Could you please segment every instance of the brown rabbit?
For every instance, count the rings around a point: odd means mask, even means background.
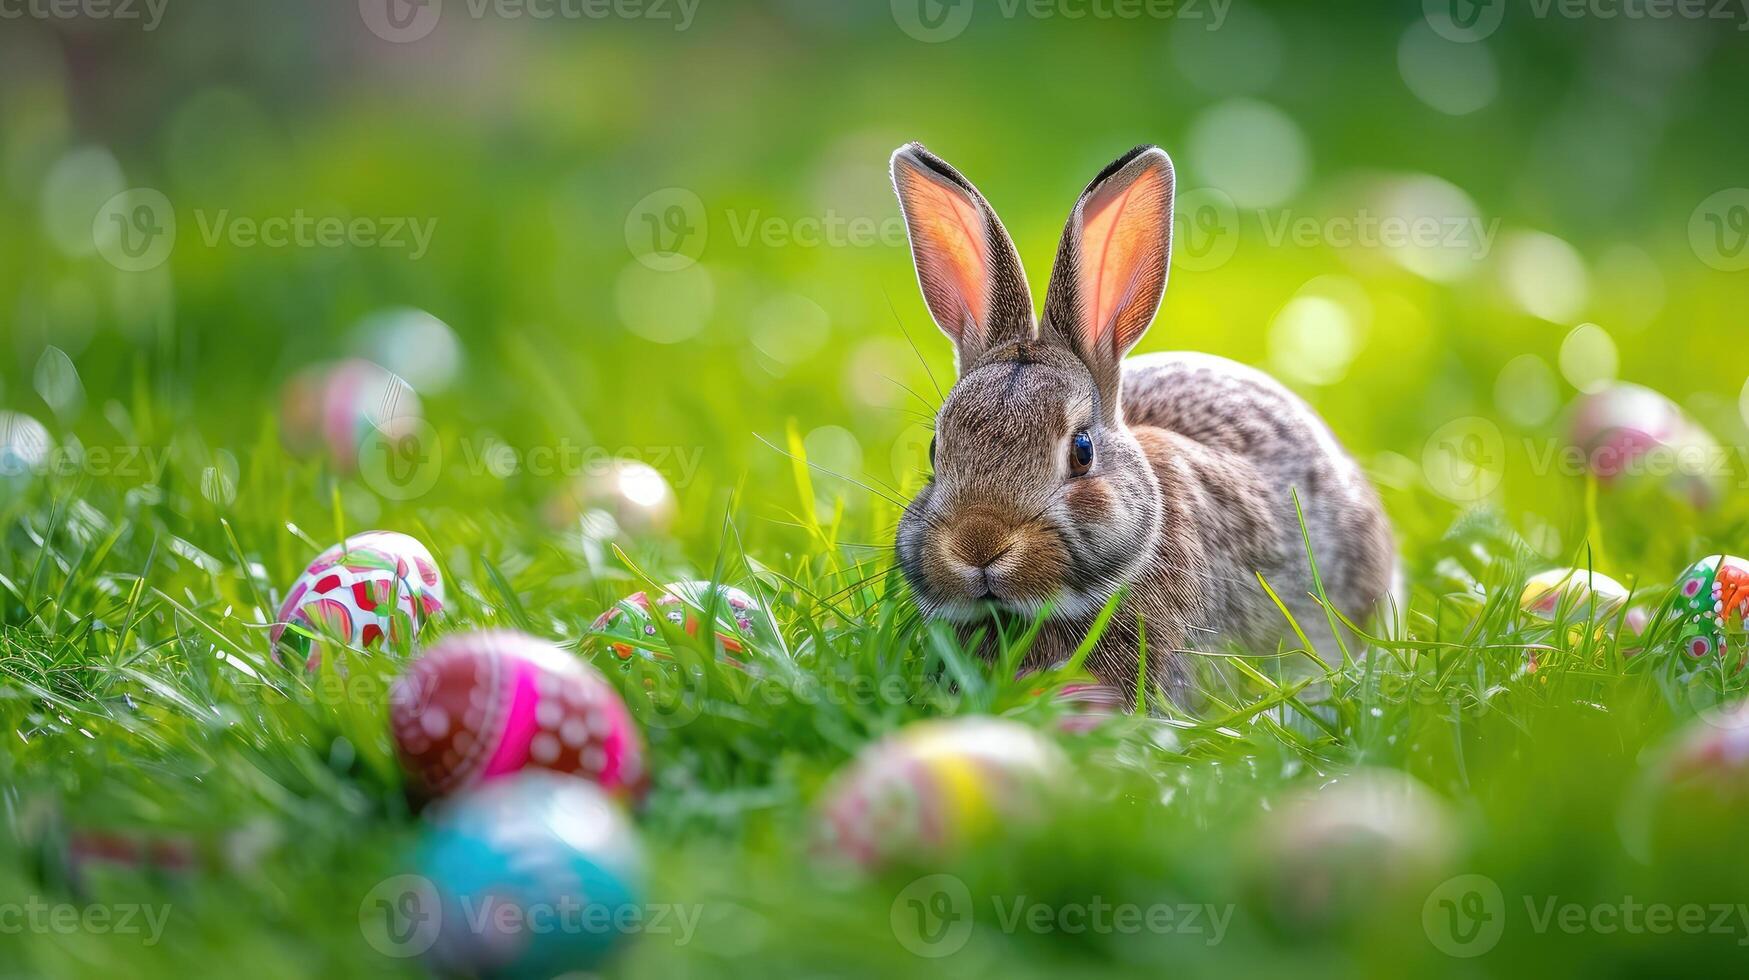
[[[1322,579],[1332,603],[1355,623],[1365,622],[1392,585],[1396,563],[1393,533],[1374,489],[1325,424],[1304,401],[1258,370],[1208,354],[1160,353],[1124,360],[1156,316],[1168,277],[1174,190],[1174,168],[1163,150],[1143,145],[1120,157],[1092,181],[1070,214],[1038,320],[1016,249],[984,197],[952,167],[914,142],[893,154],[892,171],[925,301],[934,319],[956,345],[959,377],[938,413],[930,480],[905,511],[896,537],[899,562],[924,615],[972,626],[995,612],[1030,619],[1049,604],[1050,614],[1022,669],[1062,662],[1076,648],[1109,598],[1124,586],[1128,594],[1087,662],[1093,674],[1131,697],[1136,690],[1141,628],[1146,630],[1148,692],[1181,702],[1190,682],[1184,653],[1229,644],[1274,652],[1289,624],[1258,584],[1260,574],[1286,603],[1321,655],[1332,656],[1334,637],[1324,611],[1312,598],[1312,572],[1292,496],[1297,489]]]

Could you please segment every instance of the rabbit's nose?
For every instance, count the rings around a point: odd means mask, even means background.
[[[1013,534],[1009,525],[986,513],[973,512],[963,516],[956,522],[950,543],[951,554],[958,560],[975,569],[985,569],[1002,557],[1013,545]]]

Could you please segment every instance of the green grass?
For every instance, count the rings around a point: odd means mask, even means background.
[[[778,638],[747,650],[750,673],[722,665],[705,645],[674,635],[675,662],[619,661],[585,646],[646,722],[655,780],[637,819],[655,868],[649,898],[699,910],[696,935],[642,937],[617,969],[630,976],[734,974],[750,955],[771,975],[1044,974],[1060,968],[1122,976],[1137,970],[1297,969],[1316,974],[1459,969],[1429,944],[1420,917],[1430,887],[1461,872],[1499,881],[1513,919],[1492,961],[1526,971],[1633,973],[1672,961],[1731,963],[1737,936],[1536,935],[1519,897],[1683,903],[1737,900],[1745,864],[1726,827],[1661,823],[1650,841],[1629,826],[1648,805],[1643,771],[1672,731],[1743,680],[1717,675],[1680,683],[1662,646],[1633,658],[1580,607],[1552,626],[1523,620],[1512,597],[1532,557],[1498,521],[1480,512],[1414,549],[1421,567],[1405,621],[1334,669],[1314,688],[1281,665],[1292,653],[1200,657],[1202,700],[1193,711],[1112,719],[1090,734],[1059,737],[1074,759],[1079,795],[1038,829],[995,836],[944,866],[968,885],[982,923],[964,949],[940,962],[913,957],[888,922],[893,902],[914,878],[943,866],[921,864],[858,881],[812,861],[810,806],[833,771],[871,740],[920,718],[973,713],[1006,715],[1051,732],[1060,710],[1047,696],[1075,673],[1016,679],[966,656],[947,632],[918,623],[875,540],[893,516],[877,504],[865,521],[808,512],[744,548],[752,519],[729,507],[697,563],[636,546],[593,568],[579,537],[480,512],[434,508],[398,526],[431,542],[447,577],[451,608],[426,635],[486,625],[515,626],[579,649],[591,619],[618,595],[655,580],[692,572],[741,584],[766,600]],[[386,689],[398,657],[361,655],[309,677],[269,659],[264,624],[280,589],[321,542],[361,528],[294,529],[267,506],[216,515],[175,487],[151,504],[87,482],[44,480],[8,502],[1,728],[11,733],[1,770],[9,828],[2,892],[76,904],[168,904],[162,942],[76,931],[5,938],[17,975],[170,974],[219,960],[257,964],[267,975],[366,975],[410,969],[365,945],[358,908],[373,884],[400,871],[419,829],[385,733]],[[1369,766],[1405,771],[1429,786],[1454,812],[1449,857],[1428,874],[1376,883],[1352,855],[1329,858],[1329,873],[1359,882],[1309,924],[1281,911],[1264,818],[1297,788]],[[1056,907],[1094,901],[1232,909],[1223,935],[1005,933],[995,909],[1019,898]],[[197,856],[191,869],[98,868],[70,881],[56,858],[67,834],[101,829],[189,843]],[[319,491],[326,479],[285,458],[285,493]],[[800,500],[814,496],[806,468],[793,468]]]

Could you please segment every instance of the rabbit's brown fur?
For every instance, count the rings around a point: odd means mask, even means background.
[[[1136,690],[1141,631],[1146,630],[1149,690],[1181,699],[1189,682],[1184,653],[1228,644],[1272,651],[1287,631],[1287,621],[1257,582],[1261,574],[1326,656],[1334,646],[1327,616],[1312,598],[1312,573],[1292,495],[1297,491],[1327,593],[1344,616],[1363,623],[1391,587],[1396,560],[1392,532],[1374,489],[1307,403],[1261,372],[1209,354],[1163,353],[1124,359],[1158,311],[1169,264],[1173,170],[1162,150],[1141,146],[1117,160],[1090,184],[1071,214],[1038,322],[1017,254],[989,204],[958,172],[914,143],[895,152],[892,168],[926,301],[939,326],[955,340],[961,373],[938,416],[933,477],[907,508],[897,535],[898,560],[925,614],[955,620],[969,636],[992,614],[1028,618],[1052,610],[1022,669],[1059,663],[1079,645],[1109,597],[1127,586],[1126,597],[1087,662],[1092,673],[1127,694]]]

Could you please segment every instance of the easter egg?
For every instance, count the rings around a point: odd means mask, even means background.
[[[350,472],[359,466],[360,453],[369,438],[379,440],[383,446],[394,445],[415,436],[422,419],[422,407],[417,394],[405,381],[373,362],[356,359],[340,363],[328,377],[322,404],[322,432],[330,455],[342,471]]]
[[[437,975],[538,980],[596,970],[626,945],[643,924],[644,861],[634,828],[614,800],[592,783],[554,772],[528,771],[452,799],[436,812],[417,846],[415,863],[423,880],[409,895],[418,906],[411,920],[424,930],[425,957]]]
[[[568,528],[583,520],[594,537],[611,538],[623,533],[641,535],[664,532],[671,525],[676,511],[676,498],[666,478],[652,466],[637,460],[615,459],[592,467],[573,479],[547,502],[543,516],[553,528]]]
[[[646,592],[637,592],[621,600],[594,621],[592,629],[622,660],[629,659],[636,653],[663,659],[666,655],[652,648],[664,645],[660,632],[653,619],[658,615],[690,635],[698,635],[702,613],[712,602],[710,582],[693,580],[670,583],[653,603]],[[763,611],[748,593],[732,586],[717,585],[715,602],[716,637],[727,652],[743,651],[743,640],[755,637],[767,628]]]
[[[1530,577],[1520,597],[1520,607],[1527,614],[1547,622],[1555,621],[1564,607],[1568,621],[1590,619],[1600,623],[1610,620],[1630,598],[1631,592],[1612,577],[1585,569],[1557,568]]]
[[[293,376],[281,390],[280,417],[282,437],[288,449],[301,455],[324,450],[339,470],[349,473],[359,469],[361,451],[371,446],[395,446],[416,438],[423,421],[421,402],[413,388],[403,379],[377,364],[361,359],[352,359],[335,364],[313,366]]]
[[[1107,720],[1128,713],[1128,700],[1122,691],[1110,685],[1091,683],[1065,685],[1054,698],[1064,711],[1058,723],[1059,729],[1070,734],[1084,734],[1096,729]]]
[[[1730,707],[1711,711],[1685,731],[1665,761],[1663,776],[1671,784],[1692,787],[1704,787],[1721,794],[1749,799],[1749,701]]]
[[[1678,581],[1676,595],[1669,610],[1678,623],[1677,634],[1680,649],[1689,658],[1702,659],[1715,654],[1721,657],[1731,656],[1731,648],[1735,648],[1734,660],[1740,670],[1748,644],[1744,639],[1746,619],[1749,615],[1749,561],[1733,556],[1721,555],[1705,558],[1691,566]]]
[[[1271,922],[1290,931],[1317,933],[1355,915],[1368,905],[1399,903],[1412,899],[1417,907],[1454,856],[1456,838],[1453,821],[1445,804],[1417,780],[1398,771],[1378,769],[1344,775],[1317,788],[1298,791],[1262,816],[1254,835],[1250,879]]]
[[[1047,814],[1052,796],[1061,791],[1068,777],[1068,763],[1057,747],[1043,735],[1019,723],[992,717],[963,718],[915,723],[863,751],[827,788],[819,808],[816,851],[829,860],[869,868],[897,860],[925,860],[945,856],[984,836],[1036,824]]]
[[[322,427],[324,393],[331,365],[318,365],[297,372],[283,384],[280,391],[279,420],[281,436],[286,448],[297,456],[307,456],[320,450],[323,444]]]
[[[442,795],[530,768],[549,770],[584,777],[623,797],[640,793],[645,779],[642,737],[618,692],[592,667],[549,642],[510,630],[490,630],[447,636],[413,662],[391,690],[391,730],[401,759],[426,794]]]
[[[1571,411],[1569,433],[1572,444],[1584,454],[1586,466],[1603,487],[1619,489],[1637,485],[1656,485],[1699,508],[1709,507],[1719,499],[1725,474],[1724,457],[1715,439],[1667,397],[1646,387],[1629,384],[1616,384],[1581,397]]]
[[[311,654],[309,636],[287,626],[295,625],[323,638],[330,638],[360,649],[409,646],[429,619],[444,607],[444,588],[434,558],[423,544],[409,535],[390,531],[371,531],[352,536],[320,554],[294,582],[280,608],[270,635],[276,658],[283,649],[308,658],[308,666],[315,667],[320,658]]]

